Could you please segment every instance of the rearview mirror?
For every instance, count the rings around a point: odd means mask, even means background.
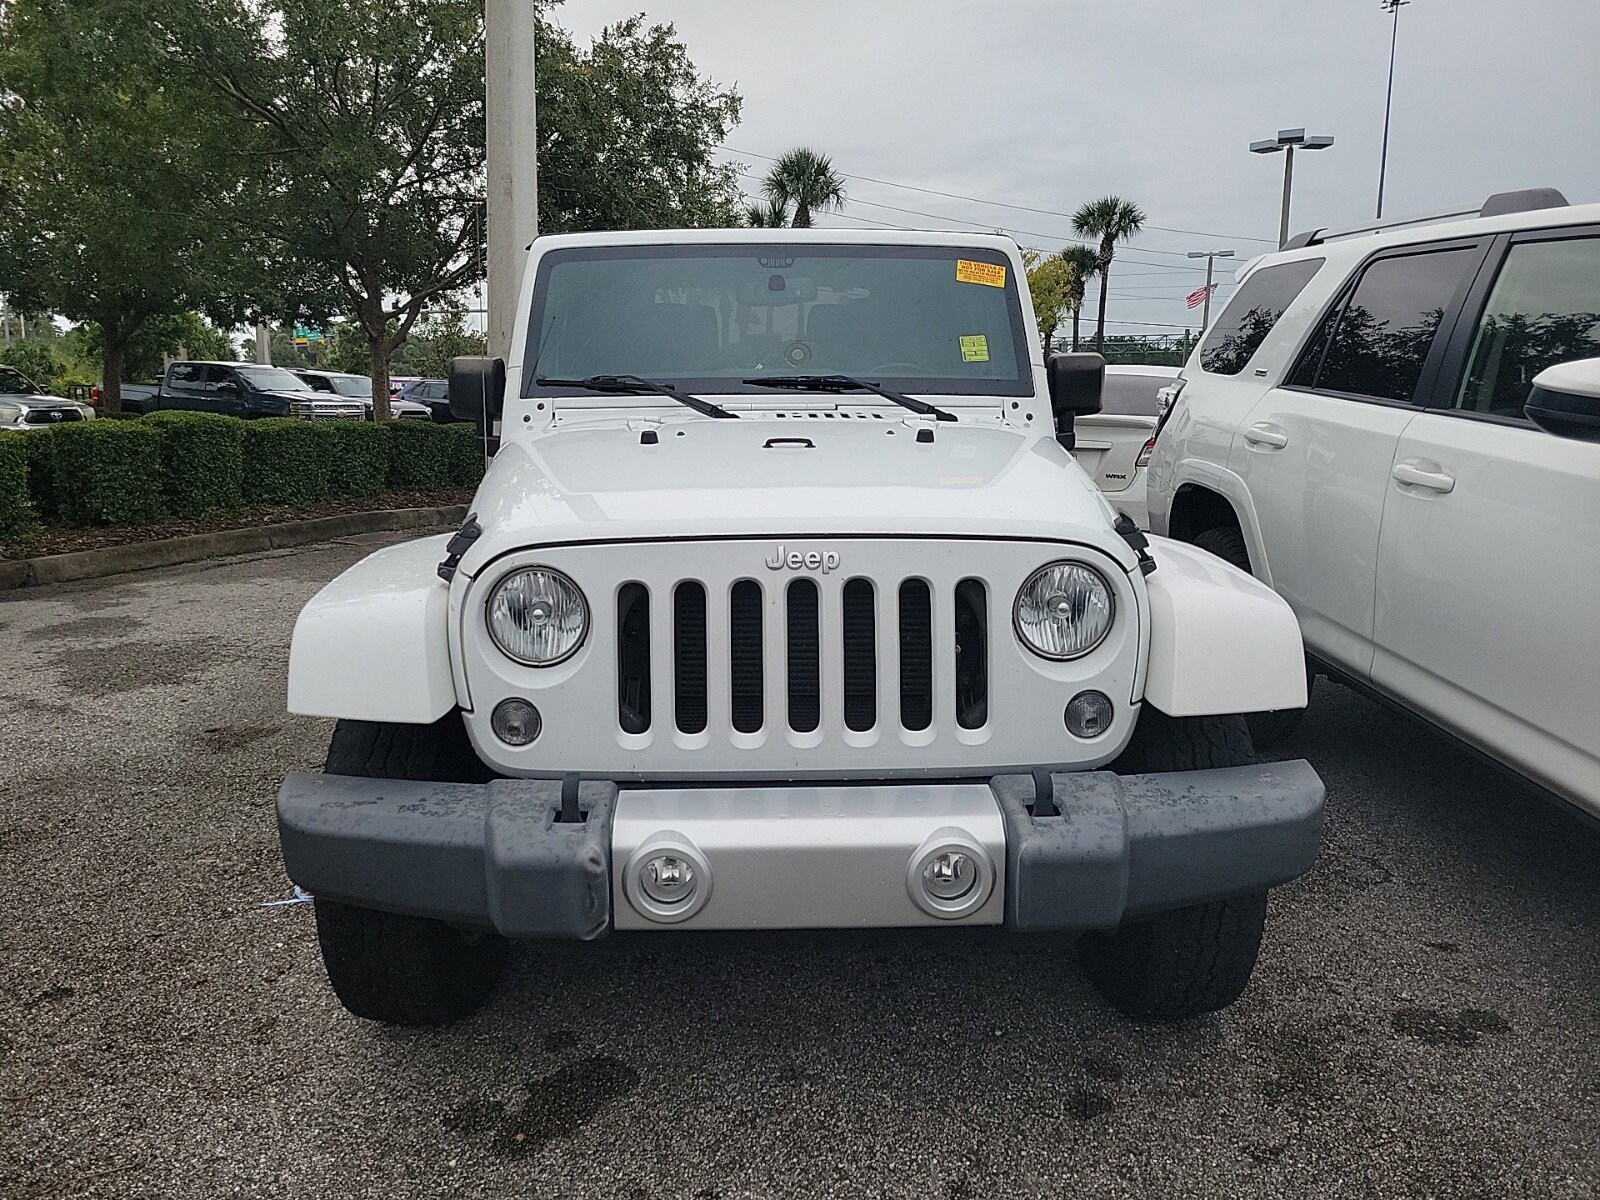
[[[506,381],[506,367],[503,359],[480,356],[455,357],[451,363],[447,392],[449,408],[454,417],[481,425],[493,422],[501,413]]]
[[[1600,442],[1600,358],[1590,358],[1551,366],[1535,376],[1525,407],[1526,416],[1537,426],[1553,435],[1581,440]]]
[[[1075,448],[1075,417],[1100,413],[1106,361],[1097,353],[1052,353],[1047,362],[1047,382],[1058,442],[1069,451]]]

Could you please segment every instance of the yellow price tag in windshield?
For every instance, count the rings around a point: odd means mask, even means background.
[[[959,337],[962,362],[989,362],[989,353],[986,335],[968,335]]]
[[[1006,265],[968,260],[958,260],[956,266],[956,277],[958,282],[977,284],[996,287],[1004,287],[1006,282]]]

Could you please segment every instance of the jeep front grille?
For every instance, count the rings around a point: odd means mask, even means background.
[[[710,689],[727,688],[726,714],[736,734],[760,734],[774,714],[768,709],[768,679],[782,680],[777,720],[795,734],[815,734],[829,711],[852,734],[867,734],[887,718],[912,733],[930,729],[936,712],[952,713],[962,729],[982,729],[988,717],[988,605],[984,583],[963,578],[953,591],[941,593],[920,577],[883,585],[859,576],[839,584],[802,577],[765,584],[749,578],[735,582],[727,592],[727,606],[708,606],[707,584],[687,579],[671,585],[671,723],[680,734],[697,735],[707,730]],[[619,588],[617,610],[617,721],[625,734],[645,734],[659,715],[650,712],[651,588],[634,580]],[[890,648],[898,665],[898,713],[880,711],[879,665]],[[951,645],[935,646],[938,605],[950,606],[955,639]],[[946,679],[954,679],[954,694],[935,704],[938,657],[948,655]],[[707,619],[712,607],[725,613],[726,637],[712,635]],[[837,707],[824,701],[832,678]],[[893,605],[891,617],[882,612],[885,591]],[[777,619],[768,620],[769,603],[779,605]],[[838,673],[825,658],[838,655]]]

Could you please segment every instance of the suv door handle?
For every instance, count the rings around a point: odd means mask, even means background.
[[[1269,423],[1257,423],[1245,428],[1243,435],[1246,441],[1252,444],[1274,448],[1282,448],[1288,446],[1288,435],[1280,428]]]
[[[1454,477],[1442,471],[1428,471],[1415,460],[1408,460],[1394,465],[1391,478],[1402,484],[1415,486],[1446,494],[1452,492],[1455,484]]]

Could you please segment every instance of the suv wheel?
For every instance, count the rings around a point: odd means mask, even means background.
[[[1264,926],[1267,892],[1262,891],[1171,911],[1123,925],[1115,931],[1087,933],[1078,942],[1078,955],[1092,983],[1105,999],[1121,1012],[1140,1020],[1170,1022],[1221,1009],[1236,1000],[1246,988],[1256,960]],[[1247,725],[1241,716],[1171,717],[1145,704],[1131,743],[1111,768],[1121,774],[1240,766],[1250,761],[1252,748]]]
[[[1250,713],[1246,717],[1254,745],[1258,748],[1269,748],[1287,739],[1297,730],[1304,716],[1305,708]],[[1235,527],[1223,526],[1206,530],[1194,537],[1192,544],[1215,555],[1246,573],[1253,573],[1246,544],[1240,531]],[[1307,674],[1308,697],[1315,678],[1308,665]]]
[[[464,1018],[481,1005],[499,979],[507,954],[506,940],[496,933],[463,930],[442,921],[368,909],[318,896],[314,902],[319,942],[330,983],[343,1006],[354,1015],[396,1025],[440,1025]],[[453,712],[431,726],[345,721],[337,723],[324,767],[328,773],[375,778],[399,778],[449,782],[483,782],[489,773],[473,751],[459,714]]]

